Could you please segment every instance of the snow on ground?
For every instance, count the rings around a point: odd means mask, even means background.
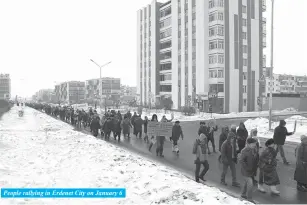
[[[286,138],[286,141],[296,142],[301,143],[300,136],[304,134],[305,136],[307,133],[307,118],[297,115],[286,119],[287,124],[286,125],[288,132],[290,132],[294,131],[294,127],[295,121],[297,121],[296,132],[295,134]],[[256,128],[258,129],[258,136],[260,137],[269,138],[273,138],[273,131],[269,131],[269,120],[265,118],[258,118],[254,119],[250,119],[246,121],[245,120],[245,125],[249,133],[251,129]],[[272,128],[278,127],[279,123],[280,122],[276,122],[272,123]]]
[[[25,114],[22,118],[18,118],[17,108],[13,107],[11,111],[6,114],[0,122],[0,187],[55,188],[63,187],[72,188],[76,187],[93,188],[106,187],[104,188],[121,187],[127,188],[127,199],[1,199],[0,204],[115,204],[172,204],[176,205],[185,204],[191,205],[196,204],[249,204],[226,194],[217,189],[198,184],[174,170],[149,161],[142,157],[121,149],[91,136],[74,131],[72,127],[30,108],[25,108]]]

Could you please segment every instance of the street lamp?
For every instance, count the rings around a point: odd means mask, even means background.
[[[100,69],[100,80],[99,78],[100,90],[99,88],[100,92],[100,102],[102,102],[102,78],[101,80],[102,71],[101,69],[112,62],[113,61],[110,61],[106,63],[101,66],[93,60],[91,58],[90,61],[97,65]],[[107,112],[106,101],[106,97],[105,100],[105,113]]]
[[[274,58],[273,54],[274,48],[273,49],[274,43],[274,0],[271,0],[271,7],[272,5],[271,12],[271,60],[270,65],[271,63],[270,74],[270,90],[269,107],[269,130],[271,130],[272,126],[272,101],[273,101],[272,97],[272,93],[273,77],[273,68]]]

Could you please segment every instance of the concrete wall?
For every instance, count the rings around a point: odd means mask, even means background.
[[[304,106],[303,105],[305,101],[305,107],[307,107],[307,99],[303,98],[293,97],[273,97],[273,101],[272,104],[273,110],[282,110],[288,108],[294,108],[301,111],[300,108],[301,110]],[[263,105],[262,109],[264,110],[268,110],[269,108],[269,100],[267,100],[266,104]],[[307,108],[304,109],[307,111]]]
[[[307,111],[307,97],[303,98],[300,98],[300,102],[299,111]]]
[[[0,100],[0,120],[2,116],[2,115],[8,111],[9,111],[11,105],[7,102],[9,101],[4,100]]]

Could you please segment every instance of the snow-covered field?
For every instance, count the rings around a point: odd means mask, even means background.
[[[299,143],[301,142],[300,137],[302,135],[306,135],[307,133],[307,118],[300,116],[296,115],[298,116],[293,116],[285,120],[287,122],[286,126],[289,133],[294,131],[294,127],[295,121],[297,121],[296,130],[295,134],[286,138],[286,141],[298,142]],[[273,131],[269,131],[269,120],[265,118],[258,118],[254,119],[250,119],[246,121],[245,120],[245,125],[249,133],[251,129],[256,128],[258,129],[258,136],[260,137],[269,138],[273,138]],[[280,122],[276,122],[272,123],[272,128],[278,127],[279,123]]]
[[[17,108],[13,107],[11,111],[4,115],[0,125],[0,187],[54,188],[65,187],[72,188],[77,187],[92,188],[107,187],[105,188],[122,187],[127,188],[127,198],[123,199],[1,199],[0,204],[105,204],[145,204],[192,204],[249,204],[226,194],[216,189],[198,184],[182,175],[178,172],[121,149],[91,136],[76,132],[68,125],[30,108],[25,108],[25,117],[19,118],[17,112]]]

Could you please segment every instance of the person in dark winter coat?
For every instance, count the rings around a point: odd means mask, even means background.
[[[133,133],[136,137],[137,135],[135,125],[135,119],[137,118],[137,114],[135,111],[134,114],[131,118],[131,123],[133,126]]]
[[[266,147],[264,151],[261,153],[259,161],[259,169],[260,167],[259,179],[258,190],[261,192],[265,192],[265,189],[263,188],[263,184],[269,185],[272,193],[272,194],[279,195],[280,193],[276,188],[276,186],[280,184],[279,175],[278,177],[277,168],[277,159],[276,161],[277,152],[275,148],[274,140],[272,139],[268,139],[265,144]]]
[[[207,146],[208,150],[208,154],[210,154],[211,153],[209,147],[209,142],[211,142],[214,154],[215,153],[216,153],[215,147],[214,132],[218,130],[218,129],[217,125],[213,126],[215,125],[210,125],[208,128],[208,139],[207,143],[208,142]]]
[[[307,137],[306,135],[302,135],[301,138],[301,142],[296,149],[296,167],[294,176],[294,180],[297,181],[297,190],[305,192],[307,192]]]
[[[147,132],[148,128],[148,118],[149,117],[145,116],[144,125],[144,136],[145,134],[144,138],[145,142],[147,142],[148,144],[149,141]]]
[[[141,116],[136,116],[134,120],[134,129],[135,133],[134,134],[141,139],[142,137],[142,130],[144,122],[144,120],[142,120]]]
[[[98,135],[98,131],[100,128],[100,123],[98,118],[96,117],[92,120],[91,125],[91,126],[93,133],[93,134],[96,138]]]
[[[203,134],[200,134],[194,143],[193,148],[193,154],[195,154],[195,159],[194,164],[196,165],[195,174],[195,178],[196,182],[199,182],[199,178],[200,179],[204,181],[204,177],[208,170],[209,170],[209,166],[207,152],[207,136]],[[200,172],[201,164],[204,167],[201,173]]]
[[[122,128],[124,137],[126,137],[130,138],[130,128],[132,128],[132,126],[130,122],[130,120],[126,114],[124,117],[124,120],[122,122]]]
[[[237,137],[238,149],[239,147],[238,153],[242,152],[241,151],[245,146],[248,135],[248,132],[243,122],[241,122],[238,129],[237,130]]]
[[[285,155],[283,147],[284,143],[285,143],[286,137],[287,136],[293,135],[293,132],[288,132],[286,126],[286,122],[284,120],[280,120],[280,125],[275,128],[274,133],[273,139],[275,143],[277,146],[277,152],[280,152],[280,154],[283,160],[284,164],[289,165],[289,163],[286,158]]]
[[[118,116],[116,116],[113,121],[114,125],[113,126],[113,132],[115,141],[117,138],[118,142],[120,142],[121,132],[121,122]]]
[[[180,125],[180,122],[178,121],[177,120],[173,126],[172,131],[171,141],[173,142],[172,146],[172,150],[173,152],[177,152],[178,155],[179,152],[178,141],[180,137],[181,137],[183,141],[183,134],[182,129]]]
[[[205,122],[203,120],[201,123],[200,121],[200,126],[198,131],[198,135],[203,134],[205,134],[208,138],[209,134],[209,128],[207,127]]]
[[[230,132],[228,133],[227,140],[222,144],[221,151],[221,160],[223,165],[223,169],[221,177],[221,184],[225,185],[226,187],[227,183],[225,181],[225,177],[227,173],[228,169],[228,167],[230,167],[232,174],[232,186],[236,187],[240,187],[240,185],[237,181],[236,174],[236,166],[235,168],[237,161],[236,142],[236,125],[232,125],[231,128]]]
[[[241,154],[240,160],[241,168],[241,172],[244,178],[244,182],[243,189],[241,195],[241,197],[246,199],[249,201],[254,203],[253,198],[252,200],[253,184],[253,178],[255,174],[256,170],[254,169],[257,167],[258,163],[258,157],[255,151],[257,141],[253,138],[248,138],[246,142],[247,142],[246,147],[242,149]]]
[[[103,126],[104,133],[105,135],[105,139],[108,140],[109,140],[111,132],[113,128],[113,122],[111,118],[109,117],[108,117]]]
[[[227,140],[227,136],[229,132],[229,130],[228,126],[226,126],[222,128],[222,131],[219,138],[219,150],[221,153],[221,148],[223,143]],[[220,163],[221,161],[221,154],[218,159],[219,161]]]

